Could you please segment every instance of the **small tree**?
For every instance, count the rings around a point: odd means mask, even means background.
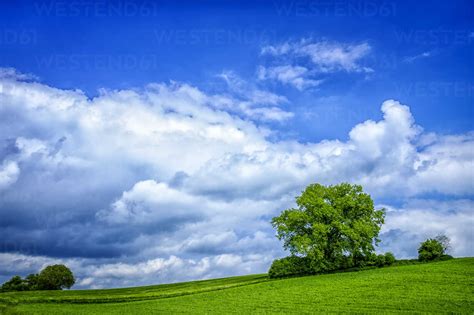
[[[1,291],[5,292],[10,291],[24,291],[29,290],[27,283],[19,276],[17,275],[18,276],[13,276],[10,280],[4,283],[1,288]]]
[[[370,196],[362,191],[362,186],[343,183],[335,186],[325,186],[318,184],[309,185],[296,199],[297,207],[285,210],[278,216],[272,219],[272,225],[276,228],[278,238],[284,241],[284,248],[290,250],[291,254],[306,257],[310,260],[312,272],[319,272],[343,268],[349,265],[362,265],[374,251],[374,246],[379,242],[378,235],[384,220],[384,209],[376,210]]]
[[[38,276],[37,280],[38,288],[41,290],[60,290],[66,288],[70,288],[75,282],[74,276],[70,269],[63,265],[51,265],[53,266],[48,266],[42,270]]]
[[[434,239],[428,239],[420,244],[420,246],[418,250],[419,257],[417,258],[421,261],[430,261],[440,259],[443,254],[444,254],[444,250],[443,246],[438,240]]]
[[[385,256],[385,264],[388,265],[393,265],[391,264],[395,263],[396,259],[393,253],[389,252],[386,252],[384,256]]]
[[[37,274],[29,274],[25,279],[24,281],[27,283],[29,290],[37,290],[39,289],[38,282],[39,275]]]
[[[376,256],[376,262],[375,260],[376,266],[381,267],[385,266],[386,264],[385,255],[381,254],[380,254]]]

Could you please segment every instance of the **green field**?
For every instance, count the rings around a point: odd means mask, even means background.
[[[3,313],[10,314],[102,314],[201,313],[214,313],[218,314],[235,313],[304,313],[327,312],[385,313],[400,312],[420,313],[424,312],[437,313],[474,313],[474,258],[462,258],[449,261],[374,269],[356,272],[349,272],[276,280],[270,280],[264,275],[255,275],[164,285],[107,290],[47,291],[8,293],[1,293],[0,297]]]

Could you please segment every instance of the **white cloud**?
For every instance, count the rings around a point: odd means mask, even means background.
[[[158,227],[160,222],[164,222],[170,224],[178,224],[182,219],[184,223],[191,220],[194,224],[202,220],[220,218],[220,216],[229,218],[231,216],[235,215],[235,209],[240,209],[238,216],[238,220],[255,219],[259,216],[271,213],[272,207],[275,203],[263,201],[235,200],[225,200],[213,199],[203,195],[197,195],[187,192],[183,189],[173,188],[165,183],[159,183],[153,180],[147,180],[136,183],[131,190],[124,192],[120,198],[112,203],[110,208],[102,210],[97,213],[98,218],[112,224],[121,224],[134,225],[153,224]]]
[[[428,191],[451,195],[470,195],[474,190],[474,135],[471,131],[470,133],[459,135],[444,135],[435,136],[435,140],[423,150],[417,154],[417,160],[414,165],[416,172],[416,176],[408,183],[413,191],[422,188],[426,191]]]
[[[17,163],[13,161],[4,161],[2,165],[0,167],[0,190],[8,188],[11,185],[16,182],[17,179],[20,173],[20,170]]]
[[[374,71],[371,68],[363,65],[362,60],[370,53],[371,49],[369,44],[365,42],[358,44],[353,44],[325,41],[314,41],[310,39],[303,39],[296,42],[287,42],[277,45],[269,45],[262,48],[261,54],[265,56],[270,56],[273,62],[276,66],[259,67],[257,73],[259,80],[275,80],[287,85],[291,85],[301,91],[305,89],[318,86],[323,82],[322,76],[327,76],[334,73],[343,71],[350,73],[370,73]]]
[[[246,82],[239,77],[232,71],[225,71],[217,76],[226,82],[228,87],[231,92],[232,96],[222,96],[219,98],[219,102],[212,104],[217,108],[224,109],[234,113],[242,113],[247,117],[262,121],[272,121],[283,122],[293,117],[293,113],[284,110],[277,106],[279,106],[288,102],[287,98],[268,91],[262,90]]]
[[[311,63],[317,72],[328,73],[340,71],[353,72],[372,72],[373,70],[360,64],[361,59],[367,56],[371,50],[369,43],[352,44],[324,41],[315,42],[309,39],[303,39],[298,42],[287,42],[280,45],[272,46],[266,46],[262,48],[262,54],[276,56],[289,55],[294,58],[308,58]]]
[[[324,42],[310,43],[312,42],[305,43],[303,42],[300,46],[295,49],[296,54],[309,56],[312,62],[319,67],[322,72],[332,72],[340,70],[344,70],[348,72],[370,72],[373,71],[369,68],[361,66],[358,62],[370,52],[371,48],[367,43],[364,43],[355,45],[335,43]]]
[[[424,147],[417,147],[416,141],[422,133],[422,129],[416,125],[408,107],[390,99],[382,104],[384,119],[377,122],[369,120],[355,126],[349,134],[349,139],[346,143],[334,140],[304,145],[298,143],[284,142],[267,146],[265,149],[246,154],[232,155],[214,159],[207,163],[186,180],[186,184],[191,189],[200,193],[227,194],[271,198],[300,188],[312,181],[327,183],[336,183],[342,181],[359,182],[377,196],[410,196],[431,192],[444,192],[461,195],[472,193],[473,171],[468,169],[473,163],[473,153],[471,149],[473,134],[462,135],[463,141],[456,143],[459,147],[452,151],[452,140],[446,143],[436,142]],[[457,171],[453,176],[436,170],[450,162],[450,168]],[[453,183],[455,177],[459,184]],[[204,180],[213,177],[212,181]],[[451,177],[452,181],[446,182]]]
[[[294,66],[286,65],[284,66],[279,66],[266,68],[262,66],[259,67],[258,72],[258,79],[263,80],[270,79],[279,81],[285,84],[292,85],[300,91],[310,87],[315,87],[319,85],[323,80],[316,80],[307,78],[308,73],[308,69],[304,67],[298,66]]]
[[[430,57],[434,54],[432,53],[434,52],[428,51],[421,53],[417,55],[411,56],[405,58],[404,61],[410,63],[416,60]]]
[[[98,217],[110,223],[118,223],[137,224],[156,223],[162,221],[167,222],[178,221],[181,217],[186,218],[193,218],[199,211],[198,207],[202,207],[201,200],[197,197],[190,196],[177,190],[170,188],[166,183],[158,183],[152,180],[137,182],[131,190],[123,193],[121,198],[113,203],[110,210],[104,210],[98,213]]]
[[[33,80],[38,80],[38,77],[35,76],[31,74],[28,74],[22,73],[11,67],[7,68],[2,67],[1,69],[0,67],[0,78],[2,78],[13,79],[22,81]]]

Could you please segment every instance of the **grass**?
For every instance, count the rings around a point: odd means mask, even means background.
[[[10,314],[150,314],[191,313],[195,314],[224,313],[282,313],[348,312],[355,313],[392,313],[396,312],[423,313],[474,313],[474,258],[463,258],[440,262],[391,267],[353,272],[338,273],[278,280],[270,280],[264,275],[255,275],[154,286],[105,290],[17,292],[0,294],[0,302],[5,305],[3,313]]]

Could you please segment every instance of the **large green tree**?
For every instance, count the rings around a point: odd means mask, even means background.
[[[60,290],[65,288],[69,288],[75,283],[75,279],[73,274],[69,268],[64,265],[57,264],[59,265],[54,265],[48,266],[41,271],[35,281],[37,281],[37,285],[40,290]]]
[[[289,250],[294,255],[308,257],[313,271],[318,272],[332,270],[349,266],[359,265],[373,255],[374,247],[379,241],[378,236],[381,226],[384,222],[385,209],[376,210],[370,195],[364,193],[361,185],[351,185],[347,183],[343,183],[332,186],[325,186],[318,184],[309,185],[296,200],[297,208],[285,209],[280,216],[272,218],[272,225],[276,228],[278,238],[284,242],[284,248]]]

